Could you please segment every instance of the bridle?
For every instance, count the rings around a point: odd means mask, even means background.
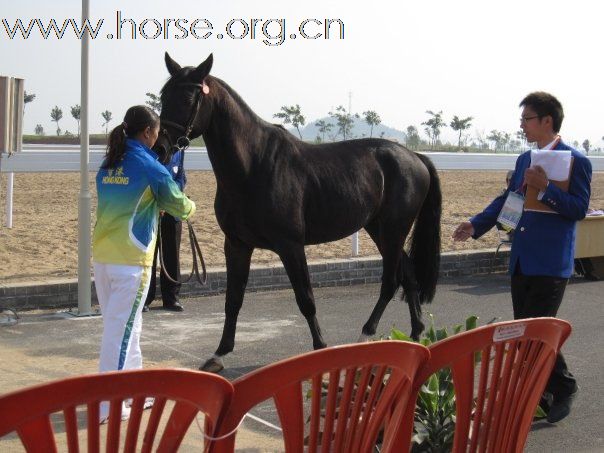
[[[190,139],[189,137],[192,131],[194,122],[198,114],[204,93],[207,93],[207,85],[204,83],[199,84],[199,83],[188,82],[186,83],[177,84],[180,86],[193,86],[199,88],[195,95],[195,101],[187,122],[185,127],[175,122],[163,119],[160,118],[160,123],[162,127],[162,131],[169,143],[171,149],[177,148],[178,150],[183,151],[190,146]],[[167,126],[182,132],[184,134],[178,137],[174,145],[164,126]]]
[[[160,119],[163,134],[167,139],[171,150],[176,148],[183,153],[190,145],[190,135],[192,131],[194,122],[198,114],[202,101],[203,95],[208,93],[207,85],[189,82],[189,83],[178,84],[182,86],[192,86],[200,88],[196,93],[196,98],[187,123],[184,127],[176,122]],[[188,282],[195,273],[196,279],[201,285],[207,284],[207,275],[205,263],[195,232],[189,220],[186,220],[188,226],[188,230],[192,254],[193,267],[188,277],[184,280],[179,281],[177,276],[174,278],[170,276],[164,264],[161,233],[161,215],[158,227],[158,251],[161,269],[168,280],[174,283],[179,284]],[[164,125],[185,133],[178,137],[174,146],[169,135],[163,126]],[[201,264],[202,270],[201,276],[199,272],[198,258]]]

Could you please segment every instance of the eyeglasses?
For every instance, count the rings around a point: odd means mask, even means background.
[[[520,123],[522,124],[528,122],[528,121],[536,118],[540,118],[540,116],[538,115],[533,115],[535,116],[525,117],[521,117],[520,119]]]

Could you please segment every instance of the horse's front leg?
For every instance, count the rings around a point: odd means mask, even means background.
[[[227,283],[225,309],[225,321],[221,341],[214,355],[199,368],[203,371],[213,372],[217,373],[224,368],[223,356],[233,351],[234,347],[237,318],[243,302],[244,294],[248,279],[251,259],[253,249],[238,241],[232,240],[226,237],[224,247],[226,260],[227,276]]]
[[[314,349],[320,349],[326,347],[316,315],[316,309],[313,292],[311,287],[307,263],[303,244],[289,244],[277,250],[291,283],[295,294],[297,304],[302,314],[305,318],[309,326],[312,337]]]

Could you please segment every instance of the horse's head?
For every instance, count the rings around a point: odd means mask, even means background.
[[[197,67],[182,67],[169,56],[166,51],[165,56],[166,66],[171,77],[161,90],[161,131],[155,147],[159,155],[171,154],[177,149],[185,149],[191,140],[202,135],[208,126],[211,112],[211,107],[207,99],[210,91],[206,79],[210,72],[213,61],[212,54]]]

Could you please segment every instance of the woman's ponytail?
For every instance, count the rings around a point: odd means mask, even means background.
[[[101,168],[105,169],[117,167],[123,158],[125,153],[125,142],[128,137],[135,137],[139,132],[143,131],[148,127],[155,128],[159,123],[159,117],[151,108],[141,105],[137,105],[129,108],[125,115],[123,122],[112,130],[109,136],[106,154]]]
[[[127,135],[126,130],[127,126],[125,122],[112,129],[112,130],[109,136],[107,149],[105,159],[102,165],[102,168],[115,168],[123,157],[125,150],[125,142]]]

